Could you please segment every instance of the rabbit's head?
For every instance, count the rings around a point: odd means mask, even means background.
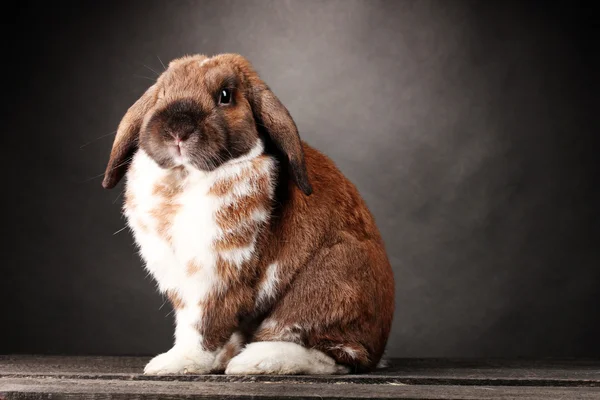
[[[188,56],[172,61],[157,80],[127,112],[119,125],[103,182],[104,188],[112,188],[119,182],[126,172],[133,153],[140,147],[161,167],[166,169],[184,166],[204,171],[213,171],[224,163],[243,156],[251,151],[261,139],[270,141],[283,156],[294,181],[307,196],[313,191],[307,177],[302,146],[296,126],[288,111],[260,78],[246,59],[236,54],[224,54],[209,58],[202,55]]]

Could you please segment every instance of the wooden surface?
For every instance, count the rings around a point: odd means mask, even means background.
[[[386,399],[391,398],[416,399],[600,399],[600,360],[526,360],[410,359],[394,360],[389,367],[370,374],[337,376],[240,376],[218,375],[146,376],[140,373],[148,358],[127,357],[0,356],[0,399],[71,399],[75,398],[98,399],[255,398],[266,399],[288,397],[297,399],[306,398],[328,399],[359,398]]]

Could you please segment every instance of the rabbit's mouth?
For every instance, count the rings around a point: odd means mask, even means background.
[[[182,154],[182,144],[179,140],[174,146],[176,154],[176,156],[181,156]]]
[[[171,145],[170,152],[172,157],[176,165],[182,165],[184,162],[184,152],[182,149],[181,144],[176,144],[172,146]]]

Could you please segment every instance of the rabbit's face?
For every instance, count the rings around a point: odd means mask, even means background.
[[[245,96],[245,90],[239,76],[230,63],[220,62],[219,58],[207,59],[201,55],[173,61],[157,81],[154,97],[155,104],[146,114],[140,131],[139,146],[163,168],[171,168],[183,165],[206,171],[213,170],[225,162],[243,155],[250,151],[256,144],[259,139],[251,107]]]

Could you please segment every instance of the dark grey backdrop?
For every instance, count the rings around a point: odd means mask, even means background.
[[[123,227],[118,192],[101,190],[99,174],[103,172],[113,136],[99,139],[80,149],[81,145],[113,131],[127,108],[145,89],[162,63],[186,53],[239,52],[248,57],[290,110],[305,140],[330,155],[359,188],[374,213],[386,242],[397,281],[397,311],[388,351],[391,356],[600,356],[599,286],[600,282],[597,101],[591,9],[582,2],[402,1],[241,1],[131,2],[43,6],[25,5],[5,19],[5,83],[8,93],[3,101],[3,197],[7,200],[1,292],[2,304],[1,353],[150,354],[166,350],[172,341],[170,306],[155,292],[154,283],[144,273],[127,231],[112,235]]]

